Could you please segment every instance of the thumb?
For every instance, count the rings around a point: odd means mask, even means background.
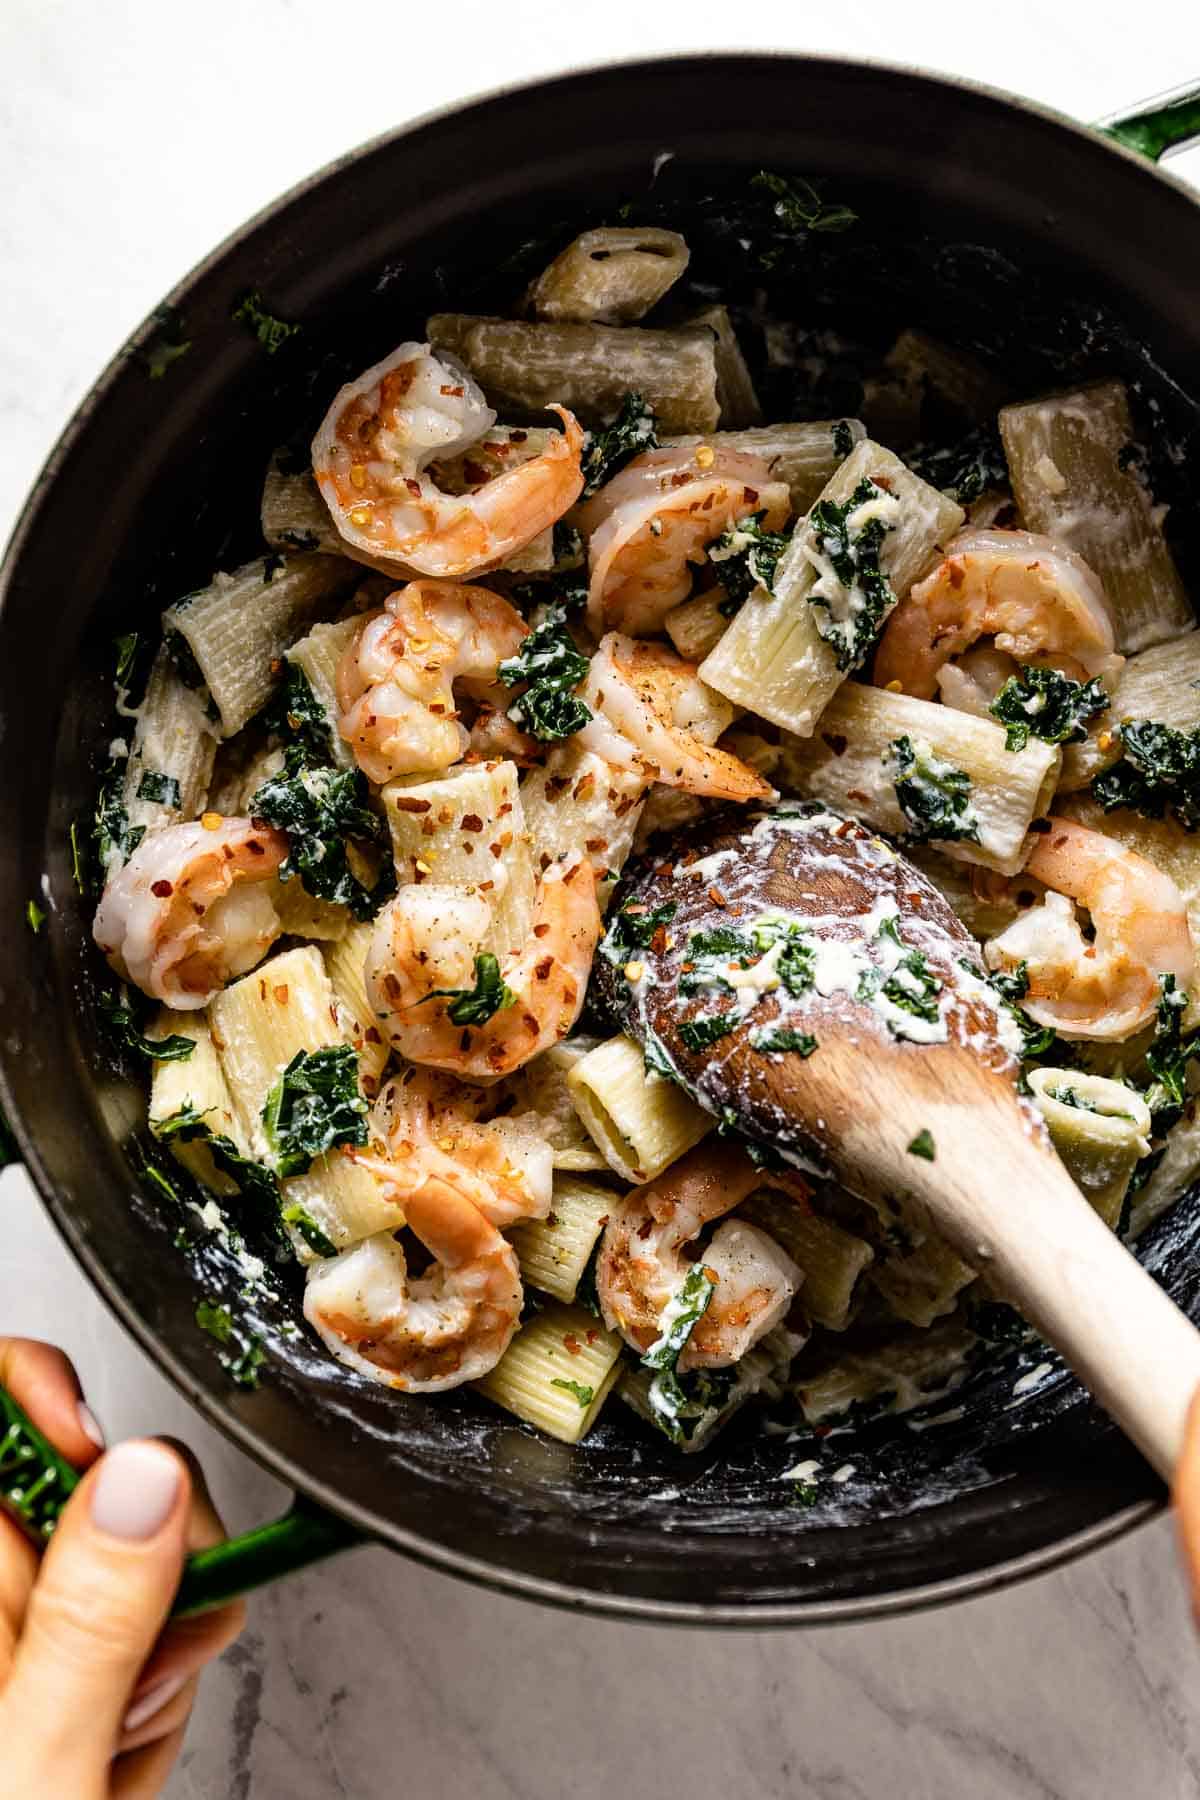
[[[163,1626],[181,1576],[191,1480],[181,1459],[161,1442],[131,1440],[110,1451],[89,1471],[58,1522],[29,1601],[5,1701],[44,1750],[81,1765],[111,1758],[138,1676]]]

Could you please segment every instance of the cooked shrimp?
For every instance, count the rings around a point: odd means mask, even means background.
[[[661,1334],[663,1310],[678,1293],[692,1264],[699,1259],[717,1288],[679,1358],[679,1370],[732,1365],[784,1317],[804,1275],[773,1239],[756,1227],[734,1219],[719,1227],[703,1249],[694,1255],[687,1249],[707,1225],[729,1212],[757,1188],[773,1183],[736,1145],[709,1141],[696,1147],[649,1184],[632,1190],[607,1224],[596,1268],[596,1287],[605,1324],[643,1354]]]
[[[705,445],[657,449],[638,455],[577,512],[578,524],[587,536],[590,576],[587,620],[598,636],[607,626],[641,636],[659,632],[666,612],[690,593],[694,566],[703,560],[704,548],[746,515],[763,513],[762,528],[776,531],[787,519],[791,500],[787,484],[772,479],[766,460],[754,455]]]
[[[592,864],[582,859],[571,866],[552,864],[540,878],[528,945],[501,961],[499,1005],[478,1023],[456,1023],[450,1015],[456,997],[476,986],[476,959],[490,926],[491,912],[481,895],[439,883],[404,887],[379,915],[365,965],[366,993],[386,1035],[405,1059],[489,1084],[515,1071],[532,1057],[567,1036],[583,1004],[592,957],[602,929]]]
[[[984,529],[961,532],[949,545],[944,560],[900,602],[889,618],[876,654],[874,680],[881,687],[897,681],[903,691],[918,698],[933,699],[940,669],[982,638],[993,637],[997,648],[1021,661],[1049,664],[1076,680],[1115,673],[1123,660],[1114,653],[1114,629],[1101,583],[1083,559],[1048,537],[1017,530]]]
[[[309,1270],[304,1305],[307,1319],[337,1360],[377,1381],[409,1392],[438,1392],[483,1376],[500,1360],[516,1329],[524,1296],[515,1250],[469,1200],[433,1177],[416,1190],[400,1189],[408,1226],[437,1260],[420,1278],[409,1277],[403,1245],[388,1233],[373,1235],[333,1257],[314,1263]],[[358,1159],[388,1187],[391,1167],[384,1159],[363,1156]]]
[[[266,884],[289,853],[285,834],[246,818],[214,819],[213,830],[201,822],[177,824],[148,831],[125,866],[108,881],[93,923],[93,937],[117,974],[150,996],[182,1011],[203,1007],[229,980],[249,971],[262,959],[282,928]]]
[[[550,440],[541,454],[499,475],[472,493],[455,496],[442,492],[427,471],[433,460],[451,457],[480,441],[496,419],[474,379],[448,356],[434,356],[429,345],[409,341],[339,391],[316,434],[312,448],[314,474],[341,537],[376,560],[395,560],[398,572],[452,578],[493,569],[562,516],[578,497],[583,480],[579,464],[584,432],[566,408],[554,407],[565,429]]]
[[[1121,1040],[1152,1021],[1161,993],[1161,977],[1172,974],[1180,991],[1193,987],[1195,958],[1183,896],[1172,877],[1110,837],[1067,820],[1054,817],[1027,863],[1027,872],[1050,888],[1041,904],[1026,911],[985,947],[986,961],[995,970],[1027,963],[1029,990],[1022,1004],[1036,1023],[1053,1027],[1068,1038]],[[1086,941],[1075,915],[1076,903],[1090,913],[1095,942]]]
[[[730,753],[703,742],[690,727],[711,704],[711,694],[698,679],[697,668],[663,647],[611,632],[604,636],[591,662],[582,694],[594,717],[577,735],[577,742],[612,765],[641,770],[648,779],[712,798],[743,801],[772,797],[773,791],[765,780]]]
[[[497,710],[508,703],[507,690],[497,681],[498,662],[515,654],[530,628],[507,600],[487,589],[445,581],[418,580],[390,594],[382,609],[366,615],[339,662],[336,679],[340,734],[353,749],[357,763],[371,781],[381,784],[401,774],[441,770],[460,760],[468,747],[470,734],[458,721],[453,692],[454,683]]]
[[[507,1118],[479,1122],[477,1115],[486,1106],[487,1094],[439,1071],[412,1069],[386,1083],[372,1111],[372,1127],[383,1134],[394,1170],[393,1185],[403,1194],[433,1176],[472,1201],[492,1224],[504,1230],[522,1220],[547,1217],[552,1200],[553,1151],[533,1127]]]

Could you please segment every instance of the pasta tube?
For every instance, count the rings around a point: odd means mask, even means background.
[[[1125,384],[1108,379],[1002,409],[998,417],[1015,499],[1027,528],[1056,538],[1083,557],[1101,581],[1116,624],[1118,650],[1128,654],[1177,636],[1193,624],[1192,609],[1162,531],[1161,516],[1145,486],[1136,477],[1130,460],[1133,432]]]
[[[619,1374],[622,1339],[604,1329],[597,1318],[583,1308],[554,1303],[532,1317],[522,1327],[497,1365],[476,1384],[480,1392],[497,1404],[564,1443],[575,1444],[585,1437],[602,1409]]]
[[[645,1069],[642,1050],[628,1037],[617,1036],[594,1048],[576,1064],[566,1079],[576,1110],[610,1167],[629,1182],[648,1182],[706,1135],[714,1121],[671,1081]]]
[[[380,1031],[365,990],[364,967],[375,926],[370,922],[352,922],[337,939],[327,943],[324,950],[324,962],[339,1012],[339,1022],[345,1035],[358,1051],[360,1081],[364,1094],[371,1098],[376,1093],[390,1054],[390,1048]]]
[[[1116,1230],[1131,1177],[1138,1161],[1150,1151],[1151,1115],[1143,1098],[1123,1083],[1076,1071],[1044,1067],[1031,1071],[1028,1083],[1059,1155],[1075,1183],[1107,1225]]]
[[[975,1278],[975,1271],[940,1238],[932,1234],[912,1252],[877,1257],[868,1273],[868,1279],[898,1317],[915,1326],[926,1329],[953,1310],[957,1297]]]
[[[564,1175],[555,1177],[551,1212],[546,1219],[530,1221],[516,1227],[509,1234],[519,1259],[523,1280],[564,1302],[573,1301],[581,1278],[619,1198],[611,1190]]]
[[[426,332],[435,350],[456,354],[483,387],[490,403],[503,412],[538,413],[554,402],[566,406],[587,426],[601,425],[616,415],[627,392],[639,392],[653,409],[661,432],[712,431],[719,421],[714,333],[698,326],[653,330],[635,326],[619,328],[601,324],[534,323],[442,313],[428,319]]]
[[[152,1066],[149,1120],[150,1132],[162,1138],[173,1157],[202,1186],[222,1198],[238,1192],[236,1182],[216,1165],[203,1135],[188,1136],[170,1123],[186,1113],[202,1124],[205,1133],[229,1138],[242,1149],[241,1130],[213,1040],[206,1011],[180,1014],[163,1007],[146,1033],[153,1040],[177,1034],[192,1039],[195,1048],[184,1060],[155,1061]]]
[[[871,1244],[817,1213],[804,1213],[793,1200],[772,1190],[762,1189],[754,1194],[738,1209],[739,1215],[768,1233],[805,1273],[800,1300],[813,1323],[842,1332],[849,1323],[859,1279],[875,1260]]]
[[[767,462],[773,480],[787,482],[793,511],[799,515],[806,514],[852,449],[866,437],[866,427],[857,419],[751,425],[744,429],[725,429],[703,436],[696,434],[664,438],[665,445],[689,446],[705,442],[717,450],[726,449],[760,456]]]
[[[1058,748],[1033,738],[1021,752],[1008,752],[1003,726],[945,706],[847,681],[826,708],[816,737],[786,740],[773,780],[782,790],[797,793],[852,814],[889,835],[933,838],[941,855],[1013,875],[1021,869],[1027,853],[1026,838],[1032,821],[1049,808],[1061,761]],[[966,777],[965,809],[956,821],[943,814],[948,830],[975,832],[956,841],[938,834],[936,811],[937,782]],[[896,786],[905,764],[894,747],[906,742],[914,754],[916,791]],[[923,792],[933,793],[936,802],[926,815],[919,808]],[[901,802],[901,792],[909,794],[907,812]]]
[[[1110,710],[1094,722],[1085,741],[1064,746],[1061,786],[1068,790],[1079,789],[1121,756],[1121,744],[1114,726],[1126,720],[1152,720],[1186,732],[1200,726],[1200,631],[1193,630],[1166,642],[1152,646],[1129,657],[1112,682]]]
[[[679,233],[656,227],[617,226],[585,230],[560,253],[531,285],[526,300],[536,318],[558,322],[622,325],[636,322],[658,302],[687,269],[690,254],[685,240]]]
[[[757,425],[762,417],[759,401],[727,308],[723,305],[715,304],[688,316],[687,325],[705,327],[713,332],[719,418],[724,430],[721,435]]]
[[[571,1069],[594,1047],[595,1040],[577,1037],[550,1047],[500,1084],[496,1091],[513,1110],[506,1115],[517,1121],[534,1123],[540,1137],[551,1147],[554,1170],[581,1172],[607,1170],[608,1163],[584,1127],[575,1108],[567,1081]]]
[[[801,736],[809,736],[846,673],[866,653],[890,607],[880,593],[874,603],[857,579],[847,588],[825,553],[825,539],[806,521],[797,530],[777,569],[773,594],[760,587],[751,594],[700,669],[700,678],[735,703]],[[881,495],[859,511],[876,513],[889,524],[878,551],[878,565],[894,604],[925,569],[965,516],[959,506],[911,473],[893,453],[866,438],[851,452],[826,485],[820,498],[834,508],[846,508],[862,482],[878,483]],[[821,633],[836,630],[849,646],[844,652]],[[859,513],[850,512],[846,521],[847,535]],[[822,596],[827,605],[813,605]]]
[[[760,1395],[778,1396],[799,1342],[789,1331],[780,1327],[767,1334],[732,1368],[698,1372],[682,1377],[685,1393],[691,1390],[691,1399],[678,1421],[682,1434],[675,1447],[687,1455],[703,1449],[748,1401]],[[651,1401],[652,1370],[639,1366],[628,1369],[621,1380],[620,1396],[646,1423],[657,1424],[657,1416]]]
[[[180,677],[165,645],[159,650],[150,673],[124,775],[122,800],[130,829],[145,831],[195,818],[202,809],[213,770],[217,741],[204,687],[189,687]]]

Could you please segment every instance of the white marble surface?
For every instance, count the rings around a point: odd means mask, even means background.
[[[1085,1562],[1011,1592],[919,1618],[800,1635],[687,1633],[578,1620],[475,1591],[378,1551],[363,1551],[256,1599],[247,1636],[207,1679],[171,1800],[313,1800],[406,1791],[463,1800],[602,1800],[628,1786],[672,1800],[700,1792],[849,1800],[1181,1800],[1200,1791],[1200,1665],[1166,1520]],[[737,45],[835,50],[919,62],[1008,86],[1083,117],[1101,115],[1200,73],[1200,25],[1191,0],[1145,0],[1136,9],[1106,0],[1011,0],[1004,10],[847,0],[819,16],[789,0],[766,0],[737,14],[704,0],[610,0],[606,6],[461,0],[453,16],[382,0],[342,7],[292,0],[1,0],[0,26],[0,534],[75,402],[117,343],[183,271],[241,219],[322,161],[411,116],[484,87],[574,63],[656,50]],[[68,1262],[20,1170],[1,1179],[0,1328],[55,1337],[74,1355],[109,1434],[165,1428],[188,1438],[203,1456],[232,1525],[264,1517],[280,1490],[198,1419],[126,1339]],[[1200,180],[1200,152],[1175,165]]]

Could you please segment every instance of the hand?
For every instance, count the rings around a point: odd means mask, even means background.
[[[1192,1399],[1188,1418],[1184,1448],[1175,1472],[1171,1493],[1176,1509],[1178,1530],[1190,1580],[1193,1612],[1200,1628],[1200,1389]]]
[[[126,1442],[102,1455],[102,1439],[67,1357],[47,1344],[0,1337],[0,1382],[67,1459],[87,1473],[68,1504],[42,1560],[10,1520],[0,1514],[0,1745],[4,1794],[14,1800],[41,1800],[60,1795],[76,1800],[150,1800],[159,1793],[181,1747],[201,1669],[237,1636],[245,1617],[240,1602],[192,1620],[166,1622],[186,1550],[218,1543],[225,1535],[198,1471],[181,1451],[156,1440]]]

